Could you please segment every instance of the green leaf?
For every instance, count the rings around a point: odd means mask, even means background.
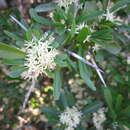
[[[65,11],[61,8],[57,8],[57,9],[58,10],[54,11],[53,16],[54,21],[59,22],[61,22],[61,19],[66,20],[67,18]]]
[[[103,9],[106,10],[109,2],[109,0],[104,0],[102,1],[103,5]]]
[[[37,29],[33,29],[32,31],[34,35],[37,39],[40,39],[41,38],[43,34],[41,33],[43,32]]]
[[[55,63],[60,67],[68,67],[68,64],[66,58],[67,60],[67,54],[61,54],[57,55],[55,59]]]
[[[112,95],[110,90],[108,89],[110,88],[104,88],[104,97],[106,101],[106,102],[111,110],[112,108],[113,110],[112,99]]]
[[[122,113],[126,116],[129,117],[130,117],[130,105],[124,109]]]
[[[121,48],[119,44],[114,42],[115,41],[108,41],[102,40],[92,39],[90,39],[102,48],[113,54],[118,54],[121,50]]]
[[[61,54],[57,55],[57,57],[59,60],[63,60],[67,59],[68,55],[64,53],[59,53]]]
[[[18,36],[13,33],[12,33],[8,31],[4,31],[4,32],[6,35],[14,40],[18,41],[21,40]]]
[[[58,123],[59,116],[58,118],[59,113],[55,108],[43,107],[42,106],[42,111],[43,111],[45,116],[48,118],[49,122],[54,123],[52,124]]]
[[[116,103],[115,108],[117,112],[119,112],[121,108],[123,101],[123,96],[119,94],[116,99]]]
[[[94,84],[91,80],[89,75],[88,70],[85,64],[80,61],[78,61],[80,74],[81,77],[88,86],[89,88],[95,91],[96,89],[95,85]],[[80,55],[81,53],[81,49],[79,53]]]
[[[87,28],[83,28],[79,33],[76,39],[77,39],[77,41],[81,42],[85,40],[87,36],[88,34],[89,36],[89,32]]]
[[[62,130],[62,128],[52,128],[55,130]]]
[[[21,40],[23,41],[16,41],[15,45],[16,43],[16,47],[17,45],[19,48],[23,48],[25,43],[25,41]]]
[[[48,26],[52,26],[54,24],[52,22],[45,18],[37,15],[36,11],[35,10],[31,8],[29,11],[31,18],[37,22],[41,24],[48,25]]]
[[[130,123],[126,121],[122,123],[124,124],[122,125],[124,125],[129,128],[130,128]],[[126,130],[126,129],[125,128],[125,130]],[[129,130],[129,129],[128,128],[128,130]]]
[[[103,89],[104,91],[104,97],[109,108],[111,112],[111,116],[113,119],[114,120],[115,120],[117,116],[113,108],[113,105],[112,96],[111,92],[109,88],[105,88]]]
[[[72,67],[76,72],[77,70],[77,65],[78,64],[74,63],[68,56],[67,61],[70,66],[72,66]]]
[[[97,32],[92,33],[91,39],[92,38],[99,39],[108,40],[112,40],[112,30],[104,29],[106,30],[95,31]]]
[[[26,53],[16,48],[11,46],[4,43],[1,43],[0,41],[0,58],[7,59],[24,59],[26,55]]]
[[[100,11],[96,11],[90,14],[83,13],[83,14],[76,18],[78,19],[76,20],[77,22],[75,23],[79,24],[83,22],[92,20],[96,19],[96,18],[104,13],[104,11],[102,10]]]
[[[66,92],[61,92],[60,97],[60,98],[57,102],[60,109],[63,110],[70,105],[68,103],[67,100],[65,93]]]
[[[51,45],[52,46],[55,48],[57,48],[63,45],[64,42],[66,38],[66,36],[67,35],[63,34],[59,36],[58,36]]]
[[[51,2],[49,3],[41,4],[35,7],[35,11],[38,12],[44,12],[51,11],[55,9],[56,9],[56,4]]]
[[[123,33],[119,33],[118,29],[117,31],[113,31],[113,35],[115,40],[120,43],[122,44],[123,42],[124,45],[128,45],[130,41]]]
[[[84,10],[88,12],[86,13],[90,13],[95,12],[96,9],[97,11],[97,5],[96,1],[91,0],[93,1],[86,1],[85,3]]]
[[[84,68],[86,68],[84,64],[85,63],[83,63],[79,61],[79,65],[80,75],[81,77],[88,86],[89,88],[95,91],[96,89],[95,85],[94,84],[91,80],[88,74],[87,73],[86,69]]]
[[[71,24],[70,31],[67,32],[66,38],[64,42],[64,44],[67,44],[70,40],[71,42],[71,40],[75,34],[76,30],[76,25],[74,16],[72,16],[71,19],[70,26]]]
[[[128,5],[126,4],[130,3],[130,0],[124,0],[117,2],[110,10],[110,12],[112,12],[116,11],[125,5]]]
[[[117,54],[121,51],[121,47],[117,44],[119,43],[109,43],[105,44],[102,44],[102,48],[103,48],[113,54]]]
[[[54,99],[57,100],[59,99],[61,91],[62,82],[61,75],[61,71],[57,69],[58,70],[55,70],[54,82],[53,87],[54,85]]]
[[[5,64],[10,65],[24,65],[24,60],[18,60],[20,59],[15,60],[9,59],[4,59],[1,61]]]
[[[22,67],[21,68],[14,70],[12,70],[9,74],[10,77],[12,78],[16,78],[20,76],[22,72],[23,72],[27,69]]]
[[[96,57],[96,61],[100,63],[103,62],[104,59],[107,52],[103,50],[102,51],[101,49],[97,51],[96,54],[95,59]]]
[[[52,115],[56,117],[58,116],[59,112],[53,108],[46,107],[42,107],[42,111],[46,114],[47,113]]]
[[[83,109],[83,113],[85,114],[89,114],[95,112],[100,108],[101,108],[103,104],[97,101],[93,102],[92,104],[88,105],[84,108]]]
[[[76,102],[74,97],[72,93],[70,92],[65,88],[65,95],[67,102],[67,103],[69,107],[73,107],[74,106]]]
[[[28,30],[27,32],[26,30],[25,36],[26,34],[26,39],[29,41],[33,40],[32,39],[32,30]]]

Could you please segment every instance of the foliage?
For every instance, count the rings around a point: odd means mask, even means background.
[[[13,15],[10,13],[5,16],[0,20],[2,31],[0,34],[0,59],[3,64],[5,64],[1,71],[2,71],[5,66],[10,72],[6,73],[6,81],[17,81],[10,84],[0,83],[0,91],[1,89],[0,96],[3,100],[6,94],[12,99],[11,106],[16,105],[16,114],[22,103],[25,94],[26,86],[35,80],[38,92],[32,94],[27,107],[40,108],[41,110],[41,116],[45,115],[48,120],[43,127],[50,127],[56,130],[62,130],[67,129],[68,126],[66,126],[61,123],[59,118],[66,108],[71,108],[74,106],[78,108],[82,113],[82,117],[80,123],[75,130],[83,130],[88,129],[92,130],[97,128],[93,122],[93,115],[104,106],[105,109],[106,119],[101,126],[102,129],[108,129],[125,130],[126,127],[130,129],[130,104],[129,100],[130,90],[130,75],[129,73],[130,67],[128,59],[129,59],[130,39],[129,37],[130,29],[128,18],[130,7],[130,0],[115,1],[111,2],[108,0],[80,0],[80,3],[73,2],[66,7],[58,5],[58,3],[54,2],[44,3],[29,9],[30,19],[30,23],[28,23],[19,16],[17,10]],[[38,41],[37,43],[41,44],[40,40],[44,37],[42,44],[44,44],[52,37],[51,42],[46,44],[52,47],[46,53],[46,60],[50,56],[53,49],[59,52],[52,61],[47,64],[47,66],[53,62],[57,65],[53,69],[44,68],[45,73],[39,72],[39,68],[35,70],[35,68],[39,65],[35,64],[34,69],[31,74],[32,78],[35,73],[38,73],[35,79],[23,79],[24,75],[29,76],[27,64],[27,56],[29,56],[30,47],[34,45],[34,41]],[[19,87],[22,83],[26,83],[23,88]],[[43,84],[49,79],[49,85]],[[34,57],[40,57],[38,52]],[[24,46],[30,43],[32,44],[28,47]],[[43,98],[39,95],[43,92]],[[15,96],[20,97],[16,101]],[[34,90],[28,90],[27,96],[29,91],[31,92]],[[9,24],[4,22],[8,20]],[[5,82],[4,78],[0,78]],[[29,98],[25,96],[25,100]],[[1,125],[4,121],[4,120],[2,119]],[[32,63],[33,59],[29,61]],[[38,63],[41,62],[37,59]],[[39,52],[41,48],[38,48]]]

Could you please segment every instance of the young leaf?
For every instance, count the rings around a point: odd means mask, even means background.
[[[61,91],[62,82],[61,75],[61,71],[59,70],[55,70],[54,82],[53,87],[54,85],[54,99],[57,100],[59,99]]]
[[[7,59],[24,59],[26,54],[26,53],[16,48],[11,46],[4,43],[1,43],[0,41],[0,58]]]
[[[78,40],[76,41],[83,42],[86,38],[88,34],[89,36],[89,32],[87,28],[83,28],[79,33],[76,39]]]

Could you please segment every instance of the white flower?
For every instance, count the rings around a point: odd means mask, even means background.
[[[65,20],[63,19],[61,19],[61,23],[64,24],[65,24]]]
[[[118,18],[115,14],[116,12],[125,7],[127,6],[125,6],[121,7],[112,12],[110,12],[111,7],[114,5],[113,3],[109,1],[107,9],[105,14],[101,15],[104,16],[105,16],[106,20],[109,21],[110,21],[118,25],[122,25],[120,24],[124,21],[118,16]]]
[[[124,21],[119,18],[121,17],[116,17],[115,14],[115,12],[110,12],[109,8],[108,10],[107,8],[106,14],[102,15],[105,16],[107,21],[110,21],[119,25],[122,24],[120,23]]]
[[[90,42],[91,35],[87,35],[86,39],[83,41],[83,43],[88,42]]]
[[[68,8],[69,5],[74,4],[72,3],[78,4],[78,1],[80,0],[55,0],[55,4],[56,2],[60,8],[61,7]]]
[[[79,34],[79,33],[83,28],[87,28],[91,33],[95,31],[85,23],[82,23],[78,25],[77,24],[76,31],[75,33],[78,34]],[[83,40],[84,43],[87,42],[85,41],[90,42],[91,35],[87,35],[84,41]]]
[[[51,35],[49,38],[47,33],[45,33],[45,35],[40,39],[33,38],[32,41],[30,41],[25,44],[26,48],[27,56],[25,60],[26,60],[25,67],[29,68],[28,69],[26,73],[25,71],[24,77],[30,79],[37,79],[37,77],[41,74],[46,74],[46,70],[54,70],[54,69],[56,65],[54,61],[55,56],[58,54],[58,51],[51,46],[50,45],[53,41],[54,39]]]
[[[104,108],[102,108],[97,111],[99,112],[93,113],[93,122],[97,130],[103,130],[103,128],[102,123],[106,120],[106,116],[105,115],[106,109]]]
[[[86,27],[87,29],[88,27],[88,25],[84,23],[80,23],[82,24],[77,25],[76,30],[77,35],[82,29]]]
[[[60,121],[61,123],[66,125],[67,126],[66,130],[72,130],[77,127],[77,126],[80,122],[82,115],[83,114],[79,111],[78,110],[77,108],[73,106],[74,107],[70,108],[67,107],[65,111],[58,117],[60,117]]]

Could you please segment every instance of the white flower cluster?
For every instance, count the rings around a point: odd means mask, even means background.
[[[76,125],[79,125],[82,115],[82,114],[74,105],[72,108],[68,108],[68,106],[65,111],[62,113],[61,114],[59,117],[60,117],[60,122],[68,127],[64,130],[72,130],[78,126]]]
[[[46,34],[40,39],[33,38],[32,41],[30,41],[25,44],[26,48],[27,56],[25,60],[26,60],[25,67],[29,68],[28,69],[26,73],[25,71],[24,75],[23,73],[25,80],[26,78],[31,79],[37,79],[37,77],[41,74],[46,74],[46,70],[54,70],[54,69],[56,65],[56,63],[54,61],[55,56],[58,54],[58,51],[51,46],[50,45],[53,41],[54,39],[51,35],[49,38],[48,34],[44,33]]]
[[[93,122],[97,130],[103,130],[103,128],[102,123],[106,120],[106,116],[105,115],[106,109],[105,108],[101,108],[97,111],[99,112],[93,113]]]
[[[60,8],[61,7],[68,8],[69,5],[74,4],[72,3],[78,4],[78,1],[80,0],[55,0],[55,4],[56,2]]]

